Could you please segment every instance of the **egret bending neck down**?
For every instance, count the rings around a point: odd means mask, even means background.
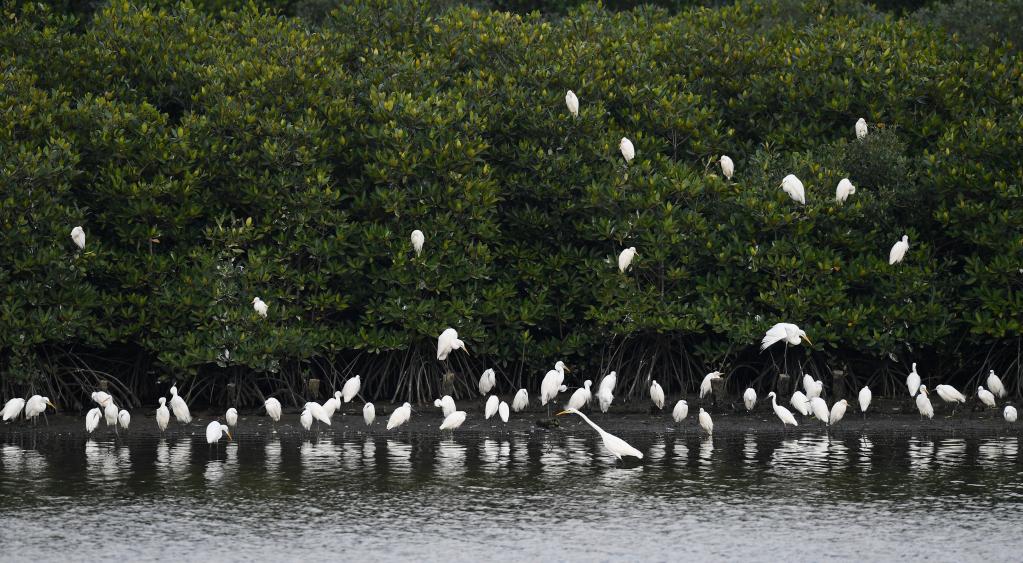
[[[624,456],[633,456],[639,459],[643,459],[643,453],[633,447],[623,440],[607,432],[594,423],[584,414],[573,408],[569,408],[558,413],[557,416],[568,414],[575,414],[581,417],[587,423],[596,430],[601,437],[605,448],[610,452],[619,460]]]

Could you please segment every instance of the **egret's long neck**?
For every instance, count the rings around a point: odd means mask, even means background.
[[[594,423],[584,414],[582,412],[576,411],[575,413],[583,419],[583,420],[600,433],[604,431]]]

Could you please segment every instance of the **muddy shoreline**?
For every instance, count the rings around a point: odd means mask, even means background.
[[[1001,408],[984,410],[960,406],[954,414],[944,405],[935,405],[937,413],[932,420],[921,419],[909,401],[883,400],[872,404],[865,419],[852,404],[846,417],[830,430],[832,434],[967,436],[1023,435],[1023,422],[1008,424],[1003,420]],[[241,409],[237,428],[232,431],[236,438],[277,433],[283,437],[301,437],[313,434],[345,436],[389,436],[402,435],[447,436],[450,432],[438,430],[443,418],[439,408],[423,405],[414,408],[411,420],[397,429],[386,430],[386,420],[397,404],[375,403],[377,416],[373,426],[367,426],[362,419],[362,404],[349,404],[334,416],[330,428],[317,423],[309,433],[300,427],[298,409],[287,409],[276,427],[261,409]],[[496,417],[484,421],[482,402],[469,403],[462,400],[457,407],[469,413],[465,424],[453,432],[458,436],[482,438],[543,438],[560,435],[591,435],[594,431],[575,415],[548,418],[546,409],[533,408],[520,413],[512,413],[508,424]],[[693,401],[687,418],[678,426],[672,421],[670,405],[658,412],[648,403],[615,404],[607,415],[589,413],[598,425],[617,435],[653,437],[676,434],[703,434],[696,421],[700,403]],[[727,406],[708,409],[714,419],[714,435],[783,434],[782,426],[768,403],[762,402],[750,413]],[[34,425],[21,419],[14,423],[0,424],[0,435],[13,437],[31,434],[40,437],[85,437],[84,414],[51,413]],[[193,412],[193,422],[187,426],[173,421],[164,435],[170,437],[203,436],[206,424],[215,419],[223,420],[223,410]],[[157,437],[161,435],[154,418],[155,408],[131,411],[131,424],[127,434],[133,437]],[[790,435],[826,434],[827,430],[818,420],[796,414],[799,426],[785,428],[784,433]],[[102,421],[93,436],[100,438],[115,435]]]

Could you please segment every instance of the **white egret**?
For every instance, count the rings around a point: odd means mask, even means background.
[[[966,403],[966,398],[960,391],[949,385],[940,384],[942,385],[936,385],[935,390],[939,397],[946,403],[953,403],[953,412],[956,403]]]
[[[747,388],[743,395],[743,399],[744,405],[748,412],[753,410],[756,404],[757,396],[756,391],[752,388]]]
[[[229,427],[236,427],[238,422],[238,413],[236,408],[232,407],[226,411],[225,416],[225,420]]]
[[[407,422],[411,416],[411,405],[406,401],[402,406],[395,409],[390,416],[387,425],[387,431],[398,427]]]
[[[772,407],[776,415],[783,423],[783,431],[786,425],[799,426],[793,414],[785,407],[777,404],[776,395],[772,390],[768,395],[772,402]]]
[[[719,163],[723,174],[728,180],[732,179],[734,172],[734,163],[730,157],[726,155],[722,155],[719,159]]]
[[[710,414],[702,408],[700,408],[698,417],[699,423],[701,427],[708,435],[712,435],[713,431],[713,422]]]
[[[446,416],[439,428],[441,430],[453,430],[459,428],[465,421],[468,414],[464,411],[456,411]]]
[[[823,393],[823,383],[818,380],[814,380],[813,377],[808,374],[804,374],[803,377],[802,382],[804,390],[808,399],[811,400],[816,397],[821,397]]]
[[[844,399],[836,402],[831,408],[829,418],[829,425],[833,426],[839,422],[845,416],[848,406],[848,401]]]
[[[894,244],[891,249],[889,255],[889,265],[893,265],[900,262],[904,259],[905,255],[909,248],[908,235],[903,235],[902,239]]]
[[[920,385],[918,389],[919,393],[916,397],[915,401],[919,412],[922,417],[933,418],[934,414],[934,409],[927,395],[927,390],[925,385]]]
[[[335,412],[341,408],[341,391],[335,391],[334,396],[325,401],[322,406],[328,418],[332,419]]]
[[[166,405],[166,397],[159,397],[159,406],[156,412],[156,421],[161,432],[164,432],[168,427],[170,419],[170,412]],[[93,409],[98,411],[100,409]]]
[[[301,412],[300,417],[300,424],[306,431],[310,431],[312,427],[313,421],[313,415],[306,409]]]
[[[326,414],[326,412],[320,404],[315,402],[310,401],[310,402],[305,403],[304,407],[315,420],[327,426],[331,426],[331,419]]]
[[[565,102],[568,109],[570,113],[574,116],[578,116],[579,110],[579,101],[577,96],[572,90],[568,90],[565,96]]]
[[[907,375],[906,384],[908,391],[911,397],[915,397],[921,385],[921,377],[917,372],[916,363],[913,362],[911,372]]]
[[[100,408],[94,408],[87,412],[85,426],[88,433],[92,433],[98,427],[102,414]]]
[[[372,403],[368,402],[363,406],[363,415],[364,421],[366,425],[372,425],[376,417],[375,407]]]
[[[637,251],[635,247],[630,247],[621,251],[618,258],[618,266],[621,273],[624,273],[630,266],[634,258],[637,254]]]
[[[91,399],[101,407],[105,407],[112,399],[111,395],[105,392],[101,391],[96,391],[91,393]]]
[[[848,178],[842,178],[838,184],[836,190],[836,201],[839,203],[844,203],[850,195],[855,193],[856,189],[855,187]]]
[[[347,380],[343,386],[342,393],[343,402],[347,403],[357,396],[361,388],[361,377],[357,374],[356,376]]]
[[[680,423],[687,417],[688,413],[688,404],[684,399],[680,399],[676,404],[673,409],[672,414],[673,419],[676,423]]]
[[[417,256],[421,256],[422,251],[425,243],[425,237],[424,233],[420,230],[416,229],[417,230],[413,230],[410,237],[413,248]]]
[[[511,407],[514,412],[519,412],[528,407],[528,390],[524,389],[519,389],[513,399]]]
[[[478,384],[478,390],[482,396],[486,396],[496,385],[496,376],[495,371],[491,368],[489,368],[481,374]]]
[[[812,344],[805,331],[801,329],[795,324],[782,322],[774,324],[766,333],[762,340],[760,348],[762,351],[775,344],[783,340],[787,346],[795,346],[800,344],[804,339],[808,344]]]
[[[265,318],[267,317],[268,309],[268,305],[257,296],[253,299],[252,303],[254,311],[262,317]]]
[[[84,250],[85,245],[86,241],[86,236],[84,230],[81,226],[77,226],[72,229],[71,234],[71,238],[74,243],[80,250]]]
[[[499,405],[498,412],[502,422],[507,423],[509,419],[509,406],[507,402],[501,401]]]
[[[189,424],[192,419],[187,405],[183,398],[178,395],[178,391],[175,385],[172,385],[170,392],[172,396],[169,403],[171,410],[178,422],[185,424]]]
[[[626,161],[626,163],[630,163],[634,159],[635,155],[635,149],[633,144],[627,137],[623,137],[620,142],[619,147],[620,151],[622,155]]]
[[[547,405],[547,403],[555,398],[560,391],[564,381],[564,372],[569,371],[562,361],[558,361],[553,369],[548,371],[541,382],[540,395],[541,405]]]
[[[111,400],[104,409],[103,413],[104,413],[105,422],[107,426],[117,426],[117,419],[119,410],[115,404]]]
[[[125,430],[128,430],[130,423],[130,414],[127,410],[121,409],[118,413],[117,419],[120,427]]]
[[[797,390],[793,392],[793,393],[790,399],[790,405],[803,416],[810,416],[812,413],[810,406],[810,399],[805,394]]]
[[[15,419],[19,416],[23,409],[26,401],[22,398],[13,398],[6,402],[2,411],[2,418],[4,422],[11,421]]]
[[[789,195],[792,200],[805,205],[806,201],[804,185],[802,183],[794,174],[790,174],[784,177],[780,185],[784,192]]]
[[[32,395],[24,405],[24,415],[27,420],[32,420],[44,413],[48,404],[56,410],[56,408],[51,401],[46,397],[38,395]],[[115,413],[115,422],[116,420],[116,411]]]
[[[602,413],[606,413],[610,406],[614,398],[613,391],[617,381],[617,376],[616,371],[612,371],[602,379],[598,388],[597,398]]]
[[[830,416],[830,412],[825,401],[819,397],[810,398],[810,408],[814,416],[826,425],[829,424]]]
[[[986,389],[982,386],[979,386],[977,392],[977,396],[980,401],[986,406],[992,408],[996,408],[996,402],[994,394],[990,391]]]
[[[569,400],[566,404],[567,408],[573,408],[577,410],[580,410],[589,403],[592,398],[591,388],[592,384],[592,380],[585,380],[583,387],[578,388],[571,396]]]
[[[699,398],[702,399],[712,393],[713,385],[713,380],[720,379],[723,373],[718,371],[707,373],[701,383],[699,391]]]
[[[990,370],[986,381],[988,388],[997,398],[1004,398],[1007,396],[1007,392],[1000,378],[996,375],[994,371]]]
[[[665,395],[663,390],[656,380],[654,380],[651,385],[649,393],[652,401],[658,409],[663,409],[665,399]]]
[[[856,121],[855,126],[855,132],[857,139],[861,139],[867,136],[868,132],[868,128],[865,119],[861,117]]]
[[[276,424],[280,421],[282,413],[282,406],[278,399],[271,397],[264,401],[264,408],[276,427]]]
[[[579,416],[595,430],[596,430],[602,439],[603,444],[606,449],[619,460],[626,456],[632,456],[643,460],[643,453],[630,445],[622,439],[609,433],[601,428],[587,417],[587,416],[576,409],[568,408],[556,414],[559,416],[569,414],[575,414]]]
[[[1003,416],[1007,423],[1013,423],[1017,421],[1017,417],[1018,415],[1017,410],[1014,406],[1008,405],[1003,409]]]
[[[442,409],[442,414],[446,417],[457,410],[456,404],[450,395],[446,395],[441,398],[434,401],[434,406]]]
[[[865,414],[867,411],[872,400],[872,392],[868,386],[864,386],[859,392],[858,397],[858,401],[861,412]]]
[[[452,328],[447,328],[442,332],[438,338],[437,358],[440,362],[446,360],[449,354],[455,350],[462,349],[468,354],[468,350],[464,342],[458,338],[458,334],[456,330]]]
[[[497,395],[490,395],[487,400],[485,406],[485,420],[488,420],[497,413],[500,401]]]
[[[221,438],[226,435],[230,441],[232,439],[229,428],[226,424],[223,424],[218,421],[213,421],[206,427],[206,437],[208,444],[215,444],[219,442]]]

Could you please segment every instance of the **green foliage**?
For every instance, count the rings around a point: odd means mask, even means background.
[[[82,349],[152,368],[163,379],[190,379],[213,386],[232,381],[255,390],[358,370],[376,392],[419,398],[434,394],[444,366],[432,359],[437,334],[455,326],[474,354],[453,365],[467,379],[494,365],[509,384],[531,387],[555,359],[564,359],[584,378],[617,367],[628,389],[643,389],[651,373],[675,391],[716,367],[767,373],[773,364],[755,345],[773,322],[796,321],[812,335],[815,352],[801,358],[809,371],[847,363],[864,375],[912,358],[942,374],[972,375],[988,352],[994,369],[1020,369],[1014,350],[1022,324],[1023,213],[1020,158],[1023,63],[1008,46],[971,50],[924,26],[879,15],[857,3],[747,3],[669,13],[649,8],[617,13],[587,4],[557,21],[407,0],[363,0],[318,13],[318,27],[257,9],[205,11],[193,4],[149,6],[114,1],[82,23],[31,4],[8,6],[0,38],[3,73],[0,197],[0,367],[6,382],[33,382]],[[806,207],[795,204],[777,187],[787,173],[799,175],[808,191]],[[888,266],[887,249],[905,233],[912,244],[904,264]],[[627,275],[617,272],[616,256],[629,245],[640,251]],[[835,185],[847,176],[858,190],[843,206],[834,201]],[[634,141],[638,157],[627,166],[616,149],[623,135]],[[736,176],[726,182],[715,163],[721,153],[736,160]],[[426,232],[426,250],[417,258],[408,241],[413,228]],[[863,115],[872,126],[868,138],[856,140],[852,124]],[[68,235],[80,223],[89,239],[79,253]],[[582,100],[577,119],[564,108],[568,88]],[[256,295],[271,307],[264,321],[250,307]]]

